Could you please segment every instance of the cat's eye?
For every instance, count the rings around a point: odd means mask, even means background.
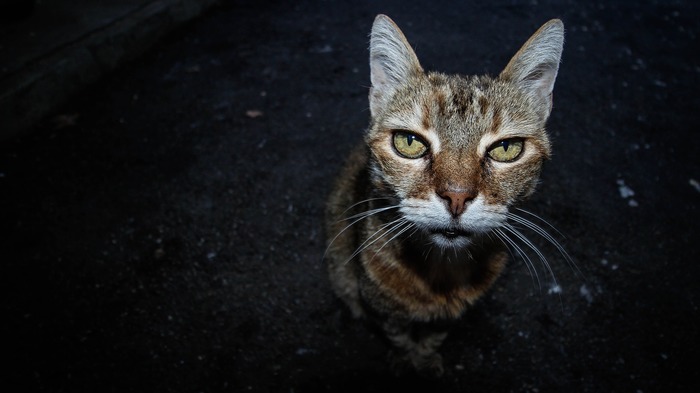
[[[402,156],[406,158],[414,159],[422,157],[428,152],[428,145],[419,137],[413,133],[402,131],[396,131],[393,136],[393,145],[397,152]]]
[[[522,154],[524,143],[522,139],[512,138],[514,139],[505,139],[498,142],[491,146],[487,153],[490,158],[499,162],[511,162],[516,160]]]

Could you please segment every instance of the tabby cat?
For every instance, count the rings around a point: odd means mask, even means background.
[[[533,192],[544,160],[550,155],[550,143],[544,127],[552,108],[552,93],[563,47],[564,28],[561,20],[551,20],[541,27],[513,57],[498,77],[447,75],[435,72],[424,72],[414,52],[401,31],[388,16],[377,15],[370,36],[371,87],[369,93],[371,121],[362,144],[352,152],[329,198],[326,214],[328,245],[326,256],[333,290],[348,305],[354,317],[366,316],[378,323],[393,346],[391,364],[399,370],[406,368],[435,375],[443,373],[442,358],[436,351],[446,336],[445,323],[460,317],[493,283],[505,266],[508,254],[505,244],[517,245],[508,235],[523,239],[507,220],[530,223],[509,212],[509,208]],[[525,224],[542,233],[539,226]]]

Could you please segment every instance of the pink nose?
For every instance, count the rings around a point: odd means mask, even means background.
[[[471,189],[455,189],[450,189],[438,191],[438,195],[442,198],[446,200],[449,206],[449,210],[455,218],[462,214],[466,207],[466,202],[473,200],[476,196],[476,192]]]

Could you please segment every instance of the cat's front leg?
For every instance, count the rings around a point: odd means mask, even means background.
[[[360,299],[359,286],[357,274],[353,266],[349,263],[341,262],[333,258],[329,258],[329,272],[331,284],[333,289],[336,294],[349,308],[353,318],[359,319],[365,316],[365,312],[361,304]]]

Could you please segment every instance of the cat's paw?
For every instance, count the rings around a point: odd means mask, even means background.
[[[437,378],[441,377],[444,373],[444,369],[442,356],[438,353],[432,353],[431,355],[425,356],[417,356],[412,359],[412,363],[419,375],[429,378]]]

